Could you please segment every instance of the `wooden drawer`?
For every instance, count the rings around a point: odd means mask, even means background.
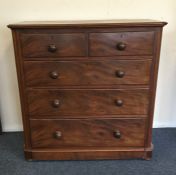
[[[138,84],[145,85],[149,84],[151,64],[151,60],[139,61],[124,61],[110,60],[108,61],[70,61],[40,62],[32,61],[34,62],[29,61],[24,63],[25,74],[26,84],[28,86],[34,86],[38,87],[43,86],[64,86],[68,85],[79,86],[83,86],[106,85],[120,85],[118,84],[127,85],[133,85]]]
[[[86,42],[86,38],[84,34],[80,33],[75,33],[73,34],[21,34],[21,38],[20,36],[22,47],[22,52],[24,57],[58,57],[63,56],[61,57],[68,56],[85,56],[86,54],[86,47],[87,49]]]
[[[32,115],[55,115],[60,118],[63,115],[70,115],[70,117],[93,115],[101,116],[102,115],[111,115],[126,114],[135,115],[142,114],[144,115],[148,113],[148,106],[149,94],[147,89],[127,90],[108,90],[104,89],[98,90],[85,90],[81,89],[77,90],[71,90],[67,89],[63,90],[44,90],[38,89],[40,90],[28,90],[28,94],[29,114]]]
[[[69,119],[55,120],[44,120],[30,120],[31,132],[32,148],[52,148],[65,147],[63,148],[70,147],[68,148],[79,146],[88,147],[93,146],[104,147],[102,146],[115,147],[130,147],[132,146],[137,147],[144,146],[145,130],[146,124],[144,119],[93,119],[95,120],[87,119],[81,120],[77,119],[67,120]]]
[[[91,56],[107,56],[126,55],[151,55],[153,54],[154,42],[154,33],[153,31],[151,32],[128,32],[108,33],[91,33],[89,37],[89,44],[90,42],[89,51]]]

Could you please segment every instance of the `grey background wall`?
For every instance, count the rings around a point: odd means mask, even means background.
[[[3,129],[5,131],[17,131],[22,130],[21,114],[18,89],[14,56],[12,41],[10,30],[6,26],[10,23],[14,23],[22,21],[41,20],[61,20],[94,19],[122,19],[126,18],[128,19],[133,18],[140,19],[155,19],[167,21],[169,24],[164,29],[162,44],[161,56],[156,103],[155,114],[154,127],[176,127],[176,21],[176,0],[99,0],[33,0],[28,1],[20,0],[0,0],[0,111],[2,119]]]

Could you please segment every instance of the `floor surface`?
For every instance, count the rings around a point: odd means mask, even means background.
[[[154,149],[153,156],[152,160],[148,161],[142,160],[113,160],[89,161],[37,161],[29,162],[24,159],[23,152],[23,140],[21,132],[13,133],[5,133],[2,135],[0,135],[0,175],[176,175],[176,128],[166,128],[162,129],[153,129],[153,137]]]

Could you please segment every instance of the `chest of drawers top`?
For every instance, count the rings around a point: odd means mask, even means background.
[[[74,28],[72,27],[80,28],[105,27],[158,27],[158,26],[162,27],[167,24],[167,22],[159,21],[160,20],[146,19],[114,19],[110,20],[69,20],[51,21],[26,21],[13,24],[9,24],[8,27],[13,29],[18,28],[24,29],[26,28],[31,29],[38,28],[36,29],[43,28],[66,28]]]
[[[70,21],[26,22],[8,25],[12,30],[15,52],[17,70],[20,93],[25,139],[25,154],[27,159],[43,159],[41,160],[56,159],[62,160],[69,159],[86,159],[139,158],[150,159],[152,150],[151,137],[155,95],[161,38],[162,27],[168,23],[152,20],[115,20],[99,21]]]
[[[41,22],[25,22],[17,24],[12,24],[7,27],[14,29],[19,30],[20,34],[20,39],[22,51],[22,56],[27,60],[27,58],[36,58],[53,57],[51,58],[66,57],[75,57],[77,58],[90,56],[91,57],[121,56],[130,56],[141,55],[139,56],[153,55],[154,42],[155,36],[156,27],[160,27],[166,24],[165,22],[161,22],[152,20],[113,20],[103,21],[79,21]]]

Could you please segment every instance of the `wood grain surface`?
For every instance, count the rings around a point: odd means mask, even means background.
[[[57,61],[53,62],[41,61],[35,62],[37,61],[29,61],[24,63],[25,77],[26,81],[26,85],[32,87],[43,87],[52,86],[56,87],[65,86],[81,86],[110,85],[108,86],[115,85],[140,85],[138,84],[145,85],[149,85],[150,78],[151,64],[152,60],[136,60],[132,61],[126,60],[121,61],[113,60],[108,60],[104,61],[102,60],[92,61],[89,60],[85,61]]]
[[[144,146],[145,124],[145,119],[104,119],[100,120],[98,119],[94,120],[88,119],[77,120],[79,119],[71,120],[63,119],[61,120],[30,120],[31,130],[32,146],[35,148],[56,148],[77,147],[82,146],[87,147],[94,146],[98,147],[109,146],[121,147],[136,146],[136,147],[140,146]],[[121,136],[120,138],[116,138],[114,134],[117,130],[120,132]],[[61,134],[60,138],[55,137],[55,133],[59,131]]]
[[[22,34],[20,38],[21,39],[22,51],[24,57],[50,57],[69,56],[85,56],[86,54],[86,47],[87,49],[86,42],[86,37],[84,34],[78,33],[80,34]],[[50,45],[54,45],[56,48],[56,50],[54,51],[50,51],[49,49]]]
[[[139,114],[143,115],[148,113],[149,94],[147,89],[129,90],[102,90],[104,89],[98,90],[83,90],[30,90],[27,92],[28,96],[29,112],[30,115],[58,115],[58,117],[64,115],[74,116],[81,115],[89,115],[87,116],[96,115],[109,115],[116,114],[114,115],[121,114],[119,115],[126,114],[135,115]],[[119,100],[121,100],[123,104],[118,106],[117,102]],[[53,105],[57,99],[59,102],[58,106]]]
[[[157,79],[162,31],[163,26],[168,23],[164,22],[151,20],[114,20],[104,21],[83,21],[77,22],[73,21],[47,22],[27,22],[8,25],[12,30],[14,45],[21,104],[24,130],[24,146],[25,156],[27,160],[74,160],[103,159],[121,159],[140,158],[148,160],[151,159],[153,146],[152,145],[152,128]]]
[[[116,33],[91,33],[89,39],[90,47],[89,51],[91,56],[104,56],[123,55],[151,55],[153,54],[153,50],[154,32],[120,32]],[[121,50],[117,45],[121,43],[125,44],[125,48]]]

